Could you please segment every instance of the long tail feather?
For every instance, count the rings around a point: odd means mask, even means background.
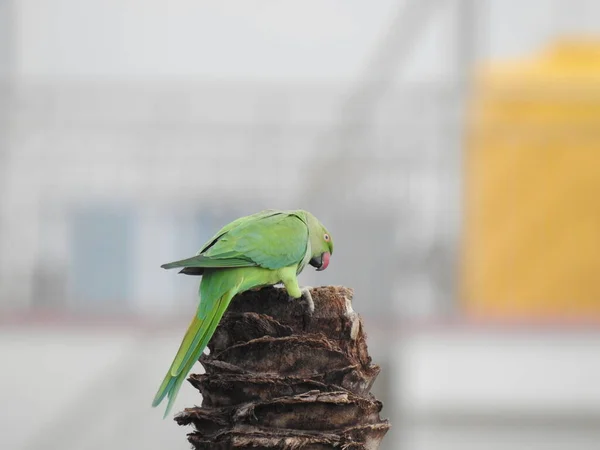
[[[196,315],[190,324],[177,353],[163,381],[156,394],[152,403],[153,408],[157,406],[162,402],[165,397],[169,398],[164,417],[168,415],[171,410],[178,392],[187,375],[206,347],[231,300],[236,292],[235,288],[228,291],[219,298],[213,307],[209,310],[204,318],[200,320]]]
[[[169,414],[173,406],[175,400],[183,382],[197,360],[198,360],[213,334],[226,308],[226,307],[216,314],[213,319],[209,328],[197,347],[197,349],[203,349],[201,350],[196,350],[186,364],[182,371],[174,378],[176,381],[172,386],[168,394],[169,401],[163,418]],[[229,304],[230,297],[226,304]]]

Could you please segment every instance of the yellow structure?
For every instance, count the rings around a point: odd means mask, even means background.
[[[488,66],[478,77],[471,107],[465,163],[465,218],[463,242],[462,294],[467,314],[489,317],[520,318],[571,318],[600,316],[600,41],[559,42],[537,59]]]

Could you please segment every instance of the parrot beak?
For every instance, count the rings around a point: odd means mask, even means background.
[[[317,268],[317,271],[321,271],[326,269],[329,264],[330,257],[330,253],[329,252],[325,252],[323,253],[317,257],[313,257],[309,262],[310,265]]]

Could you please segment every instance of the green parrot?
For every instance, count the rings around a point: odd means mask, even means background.
[[[316,217],[304,210],[289,211],[265,210],[254,214],[239,218],[225,226],[204,245],[196,256],[162,265],[165,269],[182,268],[181,273],[191,275],[202,275],[199,291],[200,301],[196,314],[190,324],[177,353],[151,405],[156,408],[167,395],[169,400],[164,417],[169,414],[179,390],[188,373],[202,354],[233,297],[244,291],[282,283],[290,297],[298,299],[304,296],[311,314],[314,309],[314,304],[308,288],[300,289],[297,276],[308,263],[320,271],[327,269],[333,249],[332,237]]]

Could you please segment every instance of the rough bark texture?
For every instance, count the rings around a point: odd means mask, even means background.
[[[306,315],[306,304],[302,301],[290,301],[284,289],[266,288],[256,292],[247,292],[234,299],[209,344],[210,354],[199,358],[207,374],[192,374],[188,380],[203,395],[202,407],[187,408],[174,419],[181,425],[193,425],[194,431],[187,435],[190,442],[195,449],[286,449],[319,450],[334,449],[370,450],[377,449],[390,424],[378,416],[383,405],[368,392],[381,369],[370,361],[361,319],[351,308],[352,290],[344,287],[323,287],[310,290],[316,307],[312,316]]]

